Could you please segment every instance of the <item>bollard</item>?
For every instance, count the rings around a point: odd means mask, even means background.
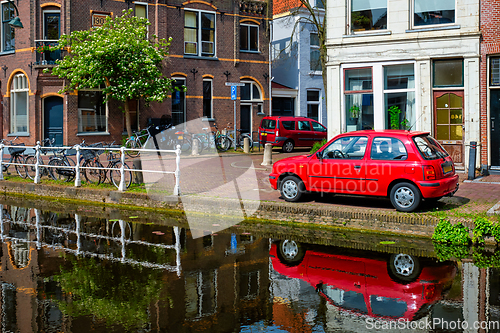
[[[472,180],[475,179],[475,174],[476,156],[477,141],[472,141],[470,142],[469,159],[468,178],[468,180]]]
[[[192,151],[191,155],[194,156],[200,155],[199,154],[199,140],[197,139],[193,139],[192,146]]]
[[[264,156],[263,161],[261,164],[261,165],[266,166],[270,166],[273,164],[272,159],[272,144],[268,143],[265,144],[264,152]]]
[[[79,187],[81,186],[80,163],[81,156],[80,145],[76,145],[76,156],[75,175],[75,187]]]
[[[250,151],[250,142],[248,137],[245,137],[244,140],[244,153],[249,153]]]
[[[38,141],[36,142],[35,151],[35,172],[34,183],[37,184],[40,182],[41,173],[40,166],[40,148],[41,150],[40,142]]]
[[[5,148],[3,143],[1,143],[0,146],[0,180],[4,180],[3,173],[3,153]]]

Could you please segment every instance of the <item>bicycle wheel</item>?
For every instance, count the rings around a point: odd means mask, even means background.
[[[32,180],[34,180],[36,173],[36,167],[35,169],[36,160],[35,156],[27,156],[25,160],[25,164],[27,164],[26,169],[27,177],[31,179]]]
[[[138,139],[134,138],[130,138],[126,141],[125,146],[125,148],[130,149],[141,148],[140,143],[138,143]],[[130,157],[132,158],[137,157],[140,155],[140,151],[134,150],[126,150],[126,154]]]
[[[174,145],[174,149],[176,149],[177,145],[180,145],[182,153],[183,152],[190,152],[192,148],[192,144],[190,139],[188,138],[178,139]]]
[[[96,168],[103,168],[102,164],[98,161],[94,159],[90,159],[92,160],[87,160],[81,165],[85,168],[86,167],[90,169],[83,169],[84,171],[84,175],[87,182],[94,184],[99,184],[104,180],[105,176],[105,174],[103,170]]]
[[[64,160],[61,158],[53,158],[49,161],[48,165],[53,167],[49,169],[49,174],[52,179],[57,180],[68,182],[74,179],[74,170],[71,169],[69,163]]]
[[[110,178],[112,183],[118,188],[119,188],[121,176],[120,175],[120,169],[122,165],[120,161],[115,163],[112,167],[112,168],[117,170],[111,170],[110,173]],[[126,188],[127,188],[131,185],[132,179],[132,172],[130,171],[130,167],[126,164],[124,164],[124,180]]]
[[[27,176],[27,171],[26,166],[20,165],[15,165],[15,169],[18,174],[21,178],[26,178]],[[26,163],[24,157],[21,155],[16,155],[13,160],[14,163],[19,164],[24,164]]]
[[[231,142],[229,138],[228,137],[224,135],[221,135],[217,137],[215,143],[218,150],[224,152],[228,150],[231,146]]]

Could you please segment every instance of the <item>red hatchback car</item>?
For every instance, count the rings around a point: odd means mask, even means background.
[[[279,189],[283,198],[287,201],[298,201],[305,192],[322,192],[389,197],[394,207],[400,211],[410,212],[416,210],[422,199],[437,200],[444,196],[452,196],[458,189],[458,178],[451,158],[441,145],[426,132],[395,130],[386,130],[380,131],[366,130],[341,134],[332,139],[315,154],[287,158],[274,163],[270,178],[270,183],[274,189]]]

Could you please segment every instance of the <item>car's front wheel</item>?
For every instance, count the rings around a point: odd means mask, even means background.
[[[281,262],[287,265],[292,266],[298,265],[304,257],[305,253],[304,247],[300,243],[293,240],[281,240],[278,244],[278,255]]]
[[[305,187],[303,182],[298,177],[294,176],[286,176],[280,183],[280,191],[281,195],[286,201],[293,202],[299,201],[305,191]]]
[[[421,195],[419,189],[415,185],[406,182],[402,182],[395,185],[392,189],[390,193],[390,199],[393,206],[399,211],[407,212],[411,212],[417,209],[420,204],[421,200]]]
[[[400,282],[406,283],[414,281],[420,274],[421,270],[420,267],[420,263],[418,258],[411,255],[401,253],[391,255],[389,263],[389,271],[393,278]]]

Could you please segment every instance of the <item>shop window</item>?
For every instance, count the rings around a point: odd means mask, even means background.
[[[10,130],[11,134],[28,134],[29,130],[29,87],[27,77],[23,74],[19,74],[14,76],[11,84],[10,95],[10,116],[11,114]]]
[[[434,60],[433,83],[433,87],[463,87],[464,83],[463,74],[463,59],[448,59],[444,60]]]
[[[107,133],[107,103],[104,103],[104,94],[98,90],[80,90],[78,93],[78,108],[79,116],[78,123],[79,133],[83,133],[102,132]]]
[[[258,51],[259,37],[259,27],[254,25],[240,24],[240,51],[251,51],[256,52]]]
[[[15,49],[15,29],[9,26],[8,24],[15,16],[15,9],[13,4],[9,3],[1,3],[1,15],[2,19],[1,32],[1,45],[0,52],[10,51]]]
[[[320,51],[319,38],[317,33],[311,33],[310,36],[310,70],[315,71],[321,71],[322,69],[320,59]]]
[[[189,55],[213,57],[215,54],[215,14],[208,12],[188,10],[185,10],[184,15],[184,19],[185,23],[184,28],[184,54]]]
[[[398,65],[384,66],[384,89],[385,107],[386,129],[408,129],[414,125],[416,120],[415,109],[415,89],[414,64],[405,64],[403,65]]]
[[[387,0],[372,0],[368,1],[364,0],[351,0],[351,28],[353,32],[372,30],[387,29]]]
[[[203,117],[208,118],[212,118],[212,80],[207,79],[203,81]]]
[[[314,90],[308,90],[307,93],[307,117],[313,119],[317,121],[320,121],[319,115],[320,113],[320,91]]]
[[[418,27],[419,26],[437,25],[444,24],[450,24],[455,22],[455,0],[414,0],[413,12],[413,25]]]
[[[373,129],[374,125],[374,109],[373,102],[372,79],[372,67],[368,68],[354,69],[345,70],[345,98],[346,130],[350,131],[366,129]]]

